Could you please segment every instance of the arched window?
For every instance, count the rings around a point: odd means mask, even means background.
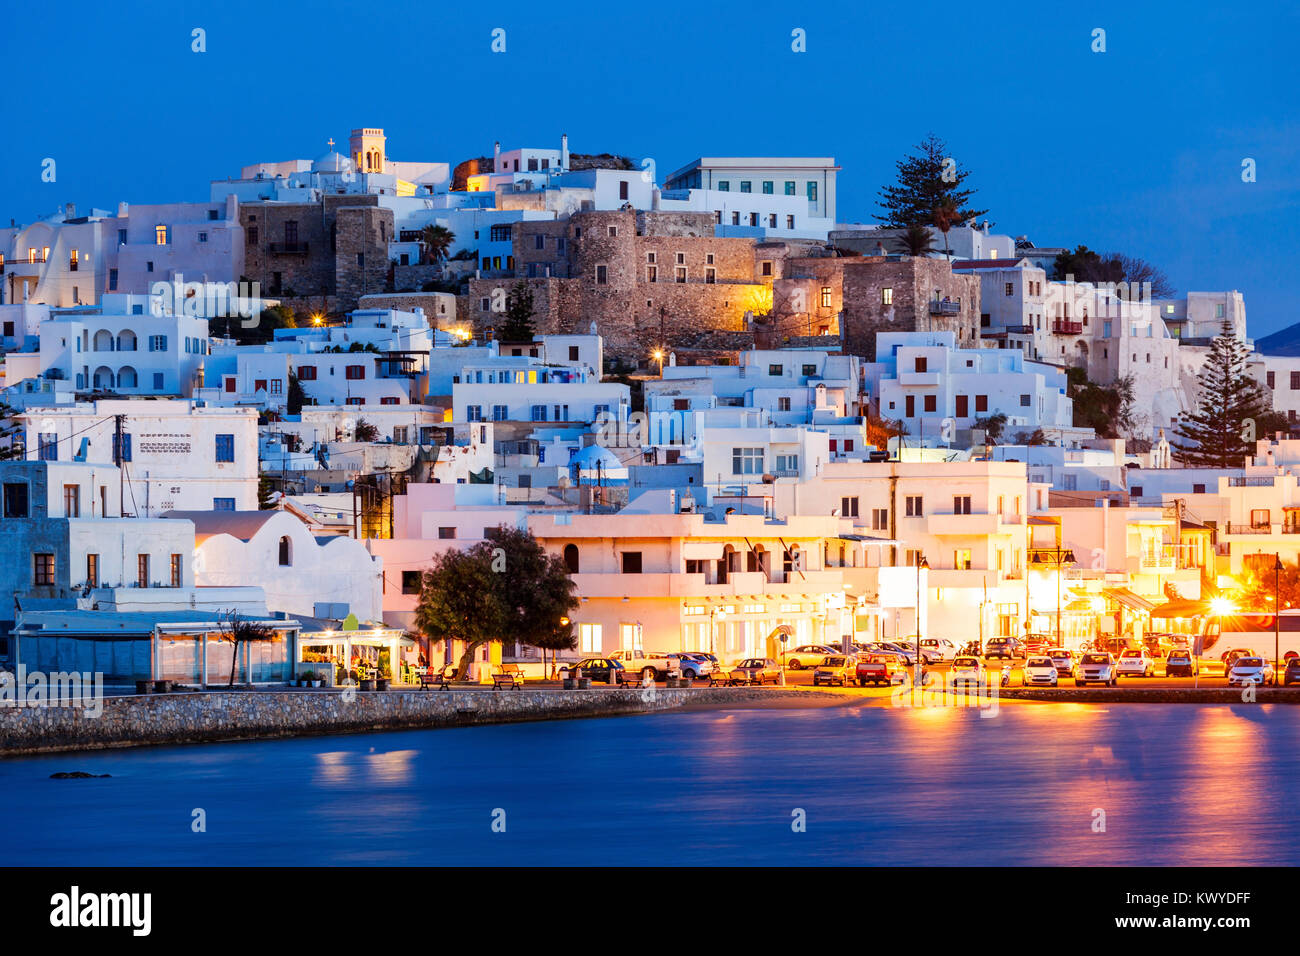
[[[574,574],[579,573],[579,553],[576,544],[567,544],[563,551],[563,559],[570,574]]]
[[[291,542],[289,536],[282,536],[279,540],[279,566],[291,566],[292,562],[291,557]]]
[[[117,351],[137,351],[137,341],[135,333],[129,329],[121,331],[117,338]]]
[[[114,339],[113,335],[109,330],[101,329],[96,332],[93,341],[95,351],[113,351],[114,347]]]
[[[112,370],[104,366],[100,366],[94,371],[93,378],[93,388],[98,389],[110,389],[113,387],[114,377]]]
[[[133,388],[137,387],[138,381],[138,376],[136,370],[130,366],[125,366],[119,370],[117,378],[117,384],[119,388]]]

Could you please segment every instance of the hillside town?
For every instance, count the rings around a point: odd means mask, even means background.
[[[1269,646],[1300,591],[1300,358],[1257,351],[1238,289],[1175,291],[1156,267],[1128,255],[1092,252],[1089,236],[1033,234],[1033,222],[995,227],[934,137],[901,162],[873,223],[849,222],[838,207],[834,156],[700,156],[670,163],[571,148],[566,134],[539,148],[502,143],[465,160],[391,158],[385,129],[361,127],[303,150],[317,159],[257,158],[183,202],[121,203],[0,228],[3,567],[0,668],[103,673],[107,685],[426,685],[433,681],[553,680],[577,666],[699,678],[753,661],[799,670],[799,649],[886,648],[941,660],[1008,641],[1031,648],[1168,650],[1191,636],[1207,658],[1226,616],[1273,615],[1250,643]]]

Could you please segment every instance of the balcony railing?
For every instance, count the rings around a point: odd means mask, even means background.
[[[959,315],[961,312],[961,304],[957,302],[936,300],[932,300],[929,304],[929,312],[933,315]]]
[[[1237,476],[1228,478],[1228,485],[1231,487],[1272,487],[1275,479],[1271,476]]]
[[[1082,323],[1066,320],[1054,320],[1052,324],[1052,334],[1073,335],[1081,334],[1083,330]]]
[[[304,255],[308,253],[309,247],[307,242],[272,242],[268,244],[270,254],[297,255]]]
[[[1272,526],[1270,523],[1260,524],[1233,524],[1229,523],[1226,530],[1228,534],[1241,534],[1268,535],[1272,533]]]

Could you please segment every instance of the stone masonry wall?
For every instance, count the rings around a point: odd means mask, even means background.
[[[692,703],[742,703],[749,700],[783,697],[825,699],[825,693],[794,688],[701,688],[683,689],[627,690],[598,688],[583,691],[539,690],[483,690],[357,692],[348,699],[342,691],[216,692],[117,697],[105,699],[101,716],[92,718],[78,708],[0,708],[0,755],[337,733],[617,715],[661,711]]]

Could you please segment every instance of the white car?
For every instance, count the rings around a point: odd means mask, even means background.
[[[938,660],[945,661],[954,659],[957,655],[958,649],[952,641],[942,638],[926,638],[921,641],[922,649],[929,655],[937,655]]]
[[[987,679],[987,674],[984,664],[977,656],[964,655],[955,658],[948,673],[948,680],[951,685],[982,685]]]
[[[677,654],[673,653],[649,651],[645,652],[638,649],[620,649],[610,653],[609,658],[618,661],[628,673],[639,673],[644,676],[648,674],[651,680],[660,680],[681,677],[681,662]]]
[[[1053,661],[1059,676],[1068,677],[1073,674],[1076,656],[1074,651],[1058,647],[1047,650],[1047,656]]]
[[[1155,660],[1149,656],[1145,650],[1138,650],[1130,649],[1122,652],[1116,664],[1116,676],[1130,676],[1153,677],[1155,672]]]
[[[1274,684],[1276,680],[1276,674],[1272,664],[1259,657],[1241,657],[1234,662],[1227,674],[1228,686],[1244,686],[1248,684]]]
[[[1022,676],[1023,684],[1027,686],[1033,685],[1044,686],[1058,686],[1058,672],[1055,662],[1048,656],[1035,656],[1027,659],[1023,667]]]

